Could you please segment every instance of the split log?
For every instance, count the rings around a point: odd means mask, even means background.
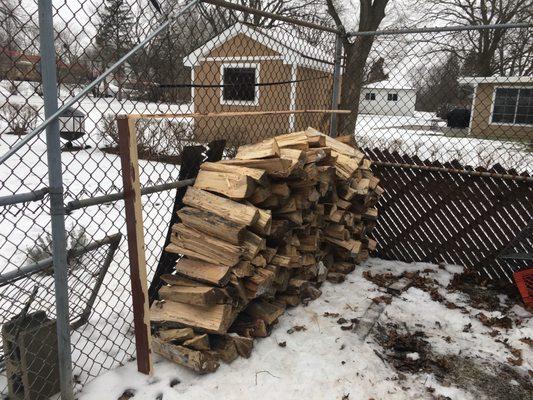
[[[231,269],[227,266],[211,264],[206,262],[186,258],[182,258],[176,262],[175,271],[180,275],[193,280],[218,286],[225,286],[229,281],[231,273]],[[171,284],[171,282],[166,282]]]
[[[190,207],[185,207],[180,210],[177,213],[181,220],[185,225],[218,238],[226,241],[232,244],[238,245],[242,241],[246,226],[224,218],[211,212],[197,209]]]
[[[212,344],[213,353],[220,359],[224,362],[229,364],[235,360],[239,356],[234,340],[230,336],[224,335],[222,336],[218,335],[214,335],[211,340]]]
[[[247,314],[255,318],[259,318],[265,321],[266,325],[271,325],[282,315],[284,311],[284,307],[267,302],[262,300],[258,300],[250,303],[244,311]]]
[[[218,161],[220,163],[228,165],[232,165],[245,166],[245,167],[261,169],[267,172],[267,174],[271,176],[280,178],[284,178],[288,177],[291,171],[292,161],[287,159],[281,158],[271,158],[267,159],[241,160],[235,159]]]
[[[280,153],[280,149],[277,142],[275,138],[271,138],[258,143],[240,146],[235,157],[237,159],[245,160],[258,159],[268,158],[275,157],[279,157]]]
[[[255,168],[249,168],[244,166],[232,165],[223,164],[219,162],[205,162],[199,167],[203,170],[215,172],[226,172],[235,174],[248,176],[261,186],[267,186],[269,182],[269,179],[267,174],[264,170]]]
[[[208,306],[225,303],[229,300],[225,294],[221,289],[213,287],[205,286],[189,287],[191,286],[162,286],[159,291],[159,295],[161,299],[188,304],[203,306]]]
[[[232,322],[232,308],[229,304],[224,304],[205,307],[169,301],[158,302],[158,301],[153,303],[150,312],[150,319],[154,322],[175,322],[187,326],[202,330],[211,333],[225,333]]]
[[[194,186],[196,188],[218,193],[234,199],[244,199],[251,196],[255,189],[255,184],[252,178],[248,176],[225,172],[216,172],[201,170],[198,174],[195,181]]]
[[[248,276],[252,276],[254,272],[254,266],[251,261],[247,260],[241,260],[239,263],[232,268],[232,273],[239,278],[248,277]]]
[[[254,318],[244,313],[240,313],[230,328],[231,332],[237,333],[241,336],[252,338],[253,337],[267,337],[269,334],[268,328],[263,320],[258,318]]]
[[[189,339],[192,339],[195,335],[193,329],[189,328],[178,328],[176,329],[167,329],[158,331],[158,335],[161,340],[166,341],[172,341],[183,342]]]
[[[196,350],[204,351],[206,350],[210,350],[210,346],[209,337],[207,334],[200,334],[202,335],[197,335],[183,343],[183,346],[189,348]]]
[[[232,266],[238,263],[241,257],[242,251],[242,247],[236,246],[196,230],[188,227],[180,223],[172,226],[171,244],[167,247],[167,251],[175,252],[215,264],[218,263],[228,266]]]
[[[243,204],[233,201],[193,187],[189,187],[183,199],[183,203],[189,206],[216,214],[226,219],[242,225],[251,226],[259,217],[259,212],[256,207]]]
[[[271,230],[272,220],[272,214],[271,210],[265,210],[258,207],[259,217],[256,222],[251,225],[250,229],[256,233],[266,236],[270,234]]]
[[[173,345],[162,341],[156,338],[152,338],[152,348],[154,352],[171,361],[189,368],[200,374],[204,374],[213,372],[217,370],[219,366],[219,364],[213,356],[208,353],[195,350],[192,350],[182,346]]]
[[[233,341],[235,345],[237,351],[240,356],[246,358],[250,358],[253,347],[253,339],[246,337],[240,336],[236,334],[229,334],[229,336]]]

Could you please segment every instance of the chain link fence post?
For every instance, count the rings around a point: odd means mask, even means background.
[[[60,392],[62,400],[73,400],[71,348],[69,320],[68,289],[68,267],[66,245],[64,199],[59,128],[59,121],[56,117],[47,127],[46,132],[47,156],[49,176],[50,210],[51,221],[54,277],[57,320],[58,361],[60,380]],[[56,58],[54,43],[53,11],[51,0],[38,0],[39,18],[41,69],[45,117],[48,117],[56,112],[58,108],[58,96]]]
[[[335,44],[335,55],[332,88],[332,98],[331,109],[334,110],[338,109],[340,90],[340,79],[342,60],[342,36],[339,34],[337,34]],[[337,132],[338,118],[336,113],[332,113],[330,119],[330,130],[329,135],[332,137],[337,137]]]

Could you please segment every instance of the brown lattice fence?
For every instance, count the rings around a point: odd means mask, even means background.
[[[512,272],[528,265],[528,256],[531,252],[533,240],[530,223],[533,215],[533,185],[529,181],[496,177],[479,176],[440,171],[375,165],[373,170],[381,179],[381,185],[388,189],[379,204],[380,220],[375,234],[379,244],[378,257],[403,261],[448,262],[475,268],[482,274],[493,279],[511,279]],[[502,174],[517,175],[516,171],[505,169],[498,164],[487,170],[481,167],[473,169],[454,161],[442,164],[437,161],[423,161],[418,158],[378,149],[366,151],[375,160],[392,163],[419,165]]]

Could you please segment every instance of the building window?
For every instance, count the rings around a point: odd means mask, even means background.
[[[388,101],[398,101],[398,94],[396,93],[388,93],[387,97]]]
[[[365,100],[367,100],[372,101],[376,99],[376,94],[372,92],[369,92],[365,94]]]
[[[495,88],[494,107],[492,114],[492,123],[509,124],[524,124],[533,125],[533,89],[519,88]]]
[[[248,66],[244,67],[238,66],[222,66],[222,104],[229,104],[257,105],[258,95],[257,88],[258,72],[256,66]]]

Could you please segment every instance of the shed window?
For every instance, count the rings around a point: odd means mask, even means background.
[[[371,101],[376,99],[376,94],[372,92],[369,92],[365,94],[365,100],[367,100]]]
[[[523,88],[495,88],[494,107],[492,117],[492,123],[498,123],[521,124],[533,124],[533,89]]]
[[[398,101],[398,94],[396,93],[388,93],[387,97],[388,101]]]
[[[255,102],[256,98],[256,68],[228,67],[223,68],[223,101]]]

